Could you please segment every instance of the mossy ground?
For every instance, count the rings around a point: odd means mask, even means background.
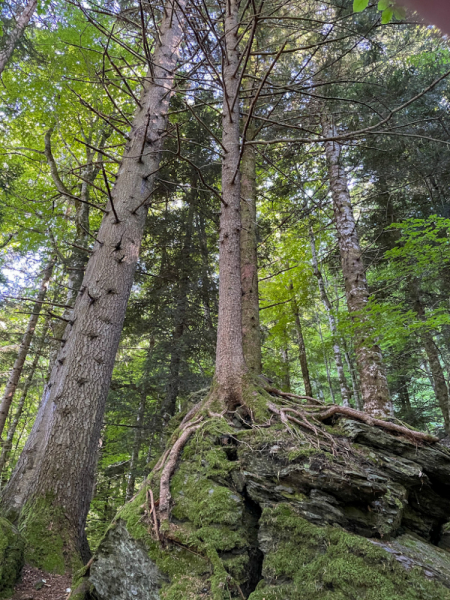
[[[0,517],[0,598],[9,598],[12,592],[14,586],[20,574],[21,569],[23,565],[24,541],[17,530],[5,519]]]

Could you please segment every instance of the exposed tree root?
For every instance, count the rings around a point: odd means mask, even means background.
[[[299,399],[304,400],[308,400],[320,406],[324,406],[323,402],[317,399],[310,396],[302,395],[298,395],[282,391],[272,387],[264,387],[265,390],[270,393],[275,394],[280,397]]]
[[[171,498],[170,489],[170,479],[175,469],[177,461],[182,450],[194,431],[200,428],[203,417],[199,417],[197,420],[184,427],[180,436],[168,453],[167,461],[162,471],[160,479],[160,499],[159,506],[160,522],[168,521],[170,514],[170,502]]]
[[[395,423],[374,418],[365,413],[349,407],[345,407],[337,405],[326,405],[322,402],[314,398],[307,396],[302,396],[281,391],[272,387],[264,387],[265,390],[281,398],[293,399],[304,399],[314,402],[314,404],[302,405],[301,416],[303,420],[300,424],[308,429],[313,430],[311,424],[306,417],[307,416],[314,420],[322,421],[336,414],[340,414],[346,416],[359,420],[369,425],[383,428],[406,436],[413,440],[418,440],[433,443],[440,441],[436,437],[425,433],[412,430],[405,426],[395,424]],[[311,409],[317,411],[318,408],[325,409],[321,412],[302,412],[306,409]],[[274,413],[273,405],[268,404],[268,408]],[[283,413],[294,410],[283,408]],[[288,420],[295,421],[291,416]]]
[[[336,414],[341,414],[361,421],[369,425],[383,428],[406,436],[413,440],[417,440],[434,443],[439,441],[437,437],[421,432],[415,431],[403,426],[387,421],[376,419],[358,410],[346,407],[336,405],[332,405],[322,412],[318,412],[311,415],[317,420],[322,421]]]

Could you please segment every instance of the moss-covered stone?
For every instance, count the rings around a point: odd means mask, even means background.
[[[162,523],[162,542],[157,542],[147,491],[150,486],[156,502],[159,494],[159,474],[153,474],[133,500],[122,509],[100,545],[93,566],[108,554],[121,554],[124,565],[127,553],[116,540],[118,530],[129,546],[138,548],[160,575],[156,586],[143,585],[138,595],[143,600],[208,600],[227,600],[245,597],[254,600],[380,600],[413,600],[450,599],[450,554],[433,546],[437,532],[450,513],[450,454],[437,447],[416,447],[408,441],[360,424],[353,425],[343,420],[335,436],[333,426],[313,437],[308,430],[287,428],[283,423],[275,423],[269,427],[251,428],[238,419],[209,418],[204,410],[204,422],[185,447],[171,481],[172,510],[171,521]],[[115,578],[119,591],[98,595],[103,583],[95,580],[95,575],[90,578],[100,600],[133,598],[125,576]],[[260,420],[267,424],[266,397],[258,392],[257,386],[248,386],[249,393],[257,392],[250,410],[260,409]],[[342,436],[345,431],[358,441],[357,445]],[[170,444],[177,439],[180,431],[174,430]]]
[[[307,522],[288,504],[284,503],[263,509],[260,528],[260,544],[265,554],[263,573],[264,579],[250,596],[251,600],[350,600],[363,598],[367,600],[450,600],[450,590],[429,572],[428,576],[409,556],[409,564],[405,564],[405,554],[396,555],[381,544],[377,545],[361,537],[353,535],[339,528],[328,526],[320,527]]]
[[[12,593],[13,588],[20,574],[24,561],[24,541],[16,528],[8,521],[0,516],[0,598],[9,598]]]

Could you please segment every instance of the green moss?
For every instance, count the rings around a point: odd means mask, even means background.
[[[55,507],[51,497],[37,499],[23,508],[19,524],[19,528],[26,541],[25,561],[49,573],[63,574],[67,571],[72,572],[76,571],[82,567],[82,562],[78,552],[74,546],[72,533],[69,529],[67,518],[61,508]]]
[[[415,568],[408,571],[391,555],[366,539],[351,534],[336,527],[318,527],[304,520],[287,504],[280,504],[272,508],[264,508],[260,524],[273,541],[273,545],[266,554],[263,570],[265,580],[250,596],[250,600],[340,600],[360,599],[374,600],[450,600],[450,591],[439,583],[427,580],[419,569]]]
[[[23,565],[24,541],[14,526],[5,519],[0,516],[0,598],[8,598],[12,595],[13,588],[20,574],[21,569]]]
[[[128,531],[133,538],[144,543],[150,557],[170,581],[161,588],[161,598],[165,600],[196,599],[205,598],[205,593],[215,600],[228,600],[239,596],[236,583],[246,579],[249,557],[245,549],[249,543],[249,529],[245,520],[243,498],[228,487],[226,481],[239,463],[229,460],[224,448],[220,443],[220,437],[233,432],[224,419],[211,419],[193,436],[184,449],[179,467],[171,479],[171,492],[173,503],[171,524],[164,524],[174,542],[162,546],[149,535],[149,524],[145,514],[147,510],[146,487],[142,488],[133,501],[120,510],[116,518],[125,522]],[[150,484],[155,498],[159,492],[158,479],[154,477]]]

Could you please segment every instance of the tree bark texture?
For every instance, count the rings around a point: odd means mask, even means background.
[[[239,135],[239,93],[238,10],[238,0],[230,0],[226,3],[225,18],[225,33],[224,37],[226,52],[223,58],[223,91],[224,95],[222,124],[223,128],[222,141],[224,152],[222,163],[222,200],[219,237],[219,296],[218,327],[215,378],[224,401],[227,406],[231,408],[242,402],[242,379],[246,369],[242,339],[241,267],[240,260],[240,238],[241,228],[240,205],[240,184],[239,161],[240,152]]]
[[[339,247],[348,309],[356,326],[354,339],[357,367],[360,379],[362,398],[364,409],[367,413],[375,417],[385,417],[392,414],[392,406],[380,347],[371,341],[370,332],[364,318],[364,312],[368,299],[368,289],[362,256],[346,175],[341,163],[341,145],[335,141],[329,141],[324,143],[326,154],[330,187],[332,195],[335,220],[339,241]],[[324,137],[332,137],[336,136],[336,130],[329,115],[322,114],[322,128]]]
[[[160,29],[159,43],[154,53],[152,74],[147,77],[114,188],[94,246],[74,309],[73,317],[66,329],[64,340],[49,382],[47,403],[52,405],[51,421],[47,429],[45,450],[41,459],[34,469],[32,481],[24,489],[25,474],[33,462],[34,456],[24,451],[2,498],[4,508],[18,510],[37,499],[52,496],[53,502],[66,517],[66,534],[76,549],[81,552],[83,546],[85,521],[92,495],[98,446],[106,399],[130,290],[132,285],[147,213],[147,206],[154,188],[154,182],[159,166],[163,139],[167,129],[167,118],[170,98],[173,91],[178,49],[182,39],[182,28],[177,9],[183,10],[186,1],[180,0],[177,5],[167,2]]]
[[[6,41],[4,49],[0,53],[0,76],[1,76],[19,40],[22,36],[24,31],[35,11],[37,6],[37,0],[29,0],[22,12],[16,20],[16,24]]]
[[[15,506],[20,507],[22,502],[21,493],[25,493],[35,478],[35,471],[38,467],[45,452],[54,404],[50,399],[51,377],[65,334],[67,325],[72,323],[74,305],[80,291],[87,263],[88,251],[82,251],[89,246],[89,205],[90,185],[94,183],[100,168],[100,163],[94,164],[94,152],[86,148],[86,163],[82,173],[83,183],[79,197],[74,196],[65,185],[60,176],[52,148],[52,136],[55,129],[53,125],[45,134],[44,145],[46,158],[54,184],[59,193],[68,198],[68,202],[75,207],[74,220],[76,229],[73,249],[68,259],[64,261],[65,270],[68,274],[67,283],[66,307],[60,319],[56,319],[51,323],[52,337],[50,344],[49,364],[47,381],[32,430],[26,441],[24,449],[18,463],[22,465],[19,471],[20,477],[20,484],[15,487]],[[96,143],[99,148],[103,147],[108,136],[104,131]]]
[[[256,172],[255,151],[253,146],[247,145],[244,150],[241,163],[241,222],[242,226],[240,240],[241,264],[242,308],[242,325],[243,347],[246,364],[249,370],[256,375],[260,375],[262,368],[261,344],[259,312],[258,278],[257,255],[256,204]],[[252,140],[251,128],[249,128],[247,138]]]
[[[8,429],[6,437],[1,449],[0,458],[0,483],[1,481],[1,474],[7,463],[12,447],[13,440],[20,420],[28,393],[32,385],[36,369],[43,350],[47,342],[47,338],[50,322],[50,318],[48,315],[43,326],[43,332],[38,344],[34,358],[32,363],[18,403],[15,410],[14,416]]]
[[[35,331],[36,327],[47,292],[55,263],[54,259],[50,259],[44,270],[41,283],[25,333],[22,339],[14,365],[5,388],[0,407],[0,438],[3,433],[6,421],[19,381],[23,368]]]
[[[350,393],[346,379],[343,365],[342,356],[337,329],[336,321],[331,304],[326,291],[325,284],[321,271],[319,270],[313,230],[310,227],[310,239],[312,255],[312,259],[314,274],[317,279],[322,302],[326,310],[328,318],[330,330],[333,338],[333,352],[339,380],[342,400],[344,406],[350,406]]]

